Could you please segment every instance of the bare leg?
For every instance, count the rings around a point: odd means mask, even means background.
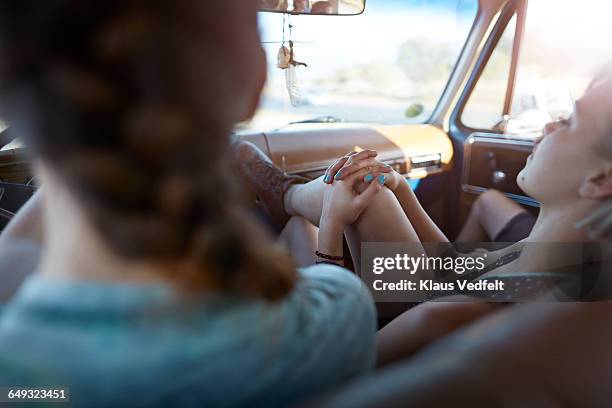
[[[456,240],[458,242],[479,242],[492,241],[501,231],[508,222],[517,215],[526,211],[522,207],[511,200],[501,193],[495,190],[488,190],[479,197],[474,203],[467,221]]]
[[[319,226],[320,219],[322,211],[323,199],[326,186],[322,177],[320,177],[306,184],[297,184],[290,187],[284,197],[284,208],[291,216],[300,216],[304,218],[314,225]]]
[[[406,311],[377,334],[377,352],[380,366],[408,356],[431,341],[453,330],[462,324],[477,318],[490,311],[493,307],[486,304],[425,304],[420,307]],[[361,259],[360,246],[361,242],[393,242],[418,243],[419,239],[416,233],[394,193],[387,189],[382,189],[359,218],[356,223],[346,229],[345,233],[358,274]],[[316,223],[320,220],[324,192],[326,185],[319,179],[308,184],[292,187],[286,196],[285,207],[292,214],[299,214]],[[379,316],[385,318],[393,317],[401,313],[396,306],[402,307],[402,304],[383,303],[377,305]]]
[[[477,210],[478,198],[472,206],[470,213],[466,221],[456,239],[457,242],[484,242],[491,241],[487,233],[483,227],[481,223],[481,212]]]
[[[318,228],[302,217],[294,216],[289,221],[279,236],[279,240],[285,244],[289,251],[297,267],[303,267],[315,264],[316,260],[315,252],[317,248],[318,236]]]
[[[386,188],[381,190],[367,208],[361,215],[356,223],[346,229],[345,234],[355,266],[356,272],[360,273],[361,257],[361,242],[387,242],[420,243],[419,237],[402,208],[399,202],[392,191]],[[417,256],[424,252],[419,247],[414,255]]]
[[[350,226],[345,232],[355,266],[358,273],[361,258],[360,247],[362,242],[411,242],[416,243],[420,242],[414,229],[393,192],[384,188],[373,200],[354,225]],[[313,224],[318,226],[321,216],[324,192],[327,186],[320,178],[306,184],[292,186],[285,196],[284,206],[287,212],[292,215],[302,216]]]

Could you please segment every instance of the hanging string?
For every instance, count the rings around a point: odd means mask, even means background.
[[[286,39],[285,35],[286,17],[288,15],[284,14],[283,13],[282,30],[282,44],[284,47]]]
[[[299,106],[300,102],[300,90],[297,81],[297,76],[296,67],[301,66],[307,67],[306,64],[295,60],[294,55],[293,29],[294,27],[291,15],[283,14],[282,39],[282,43],[278,58],[278,68],[285,70],[285,83],[291,104],[295,107]],[[289,38],[287,41],[286,31],[287,27],[289,32]],[[285,47],[288,41],[289,48]]]

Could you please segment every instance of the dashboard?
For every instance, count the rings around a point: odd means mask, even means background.
[[[299,174],[312,178],[320,176],[330,164],[348,152],[366,149],[372,149],[379,152],[379,160],[394,167],[397,171],[408,178],[419,179],[448,170],[452,162],[453,154],[453,146],[446,133],[437,127],[430,125],[381,126],[369,126],[350,124],[299,124],[268,132],[244,134],[238,136],[257,144],[279,166],[289,174]]]

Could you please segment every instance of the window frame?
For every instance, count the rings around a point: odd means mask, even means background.
[[[505,5],[478,58],[473,71],[470,76],[455,108],[450,118],[450,124],[464,134],[470,134],[474,132],[480,132],[502,134],[502,129],[490,129],[476,128],[465,124],[462,119],[464,111],[474,91],[500,40],[513,17],[516,16],[516,24],[510,66],[505,94],[501,120],[504,116],[509,114],[512,105],[512,101],[514,94],[521,47],[524,32],[527,7],[527,0],[511,0]]]
[[[455,62],[444,87],[443,88],[439,96],[438,100],[428,118],[420,124],[434,124],[436,119],[440,114],[439,112],[444,98],[447,94],[450,86],[451,86],[455,79],[460,62],[468,51],[467,47],[468,47],[469,40],[474,34],[478,22],[482,16],[482,11],[481,0],[477,0],[477,9],[470,28]]]

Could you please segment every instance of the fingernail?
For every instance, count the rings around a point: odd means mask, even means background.
[[[340,179],[341,175],[342,177],[342,172],[340,171],[336,173],[335,178],[336,180]]]
[[[364,182],[369,184],[370,183],[373,181],[374,177],[372,174],[367,174],[364,178]]]
[[[325,175],[324,180],[325,183],[329,183],[330,179],[331,181],[331,176],[329,175]]]
[[[382,185],[384,185],[384,184],[386,180],[386,176],[384,175],[380,175],[378,178],[378,182]]]

